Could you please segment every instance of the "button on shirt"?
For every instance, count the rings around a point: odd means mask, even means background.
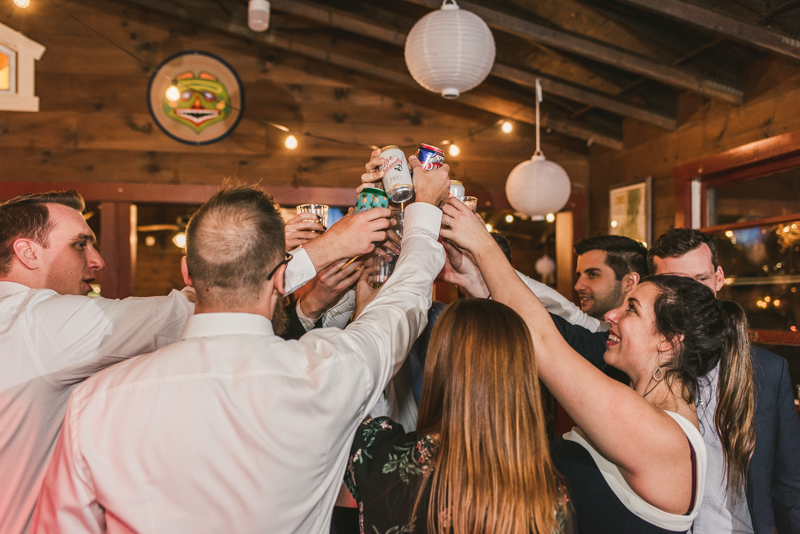
[[[140,353],[154,350],[178,339],[194,307],[183,293],[175,291],[167,297],[115,300],[58,294],[52,290],[34,289],[11,282],[0,282],[0,440],[0,533],[17,534],[27,530],[48,461],[55,445],[70,393],[76,384],[104,367]]]
[[[361,316],[344,330],[325,328],[314,330],[296,341],[285,341],[273,334],[271,322],[259,315],[215,313],[192,316],[180,342],[101,372],[77,388],[69,403],[62,434],[47,473],[33,523],[33,532],[212,532],[327,533],[333,506],[343,479],[350,443],[358,424],[370,410],[424,326],[431,301],[432,283],[444,263],[444,252],[437,240],[442,211],[425,203],[408,206],[403,246],[396,270]]]

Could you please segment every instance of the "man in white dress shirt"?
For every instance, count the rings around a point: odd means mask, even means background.
[[[83,218],[84,201],[77,192],[71,191],[20,196],[0,206],[0,396],[0,533],[19,534],[27,531],[48,460],[54,448],[70,392],[75,385],[94,373],[118,361],[156,349],[178,340],[194,307],[184,292],[174,291],[167,297],[133,298],[118,300],[86,297],[97,272],[105,265],[95,246],[95,236]],[[313,243],[297,251],[286,279],[286,290],[290,292],[313,278],[317,270],[342,257],[355,255],[371,245],[371,235],[367,230],[380,213],[347,218]]]
[[[297,341],[285,341],[273,334],[270,319],[284,292],[284,225],[267,197],[250,189],[235,188],[220,192],[195,215],[188,229],[184,279],[197,290],[197,308],[178,343],[105,370],[76,388],[67,409],[62,433],[46,476],[33,521],[33,532],[219,532],[322,533],[328,530],[332,510],[341,482],[352,437],[359,422],[370,410],[423,327],[431,298],[432,282],[444,262],[444,252],[437,240],[442,211],[435,207],[448,191],[447,167],[425,173],[414,159],[417,202],[407,208],[403,251],[395,271],[378,296],[347,329],[316,329]]]

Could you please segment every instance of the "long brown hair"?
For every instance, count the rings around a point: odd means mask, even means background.
[[[664,367],[665,377],[668,383],[678,380],[682,386],[684,400],[689,403],[696,402],[701,381],[707,381],[706,375],[719,364],[718,401],[715,416],[715,429],[721,441],[728,484],[728,488],[736,488],[746,483],[747,468],[755,446],[754,401],[753,371],[748,334],[748,321],[742,308],[737,303],[718,301],[709,288],[688,277],[669,275],[658,275],[643,280],[655,284],[660,292],[655,301],[656,329],[677,347],[675,357]]]
[[[561,504],[561,480],[551,461],[531,338],[525,323],[511,308],[497,302],[481,299],[461,299],[449,307],[438,320],[434,328],[428,350],[417,428],[419,435],[439,434],[439,443],[431,474],[421,488],[414,510],[414,516],[427,485],[430,489],[427,523],[429,532],[480,533],[550,533],[560,530],[555,515]]]

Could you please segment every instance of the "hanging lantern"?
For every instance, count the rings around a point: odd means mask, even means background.
[[[536,121],[537,125],[536,136],[536,151],[530,160],[521,163],[512,170],[508,177],[506,185],[506,195],[511,206],[516,210],[530,217],[534,220],[543,220],[547,214],[557,212],[562,209],[569,199],[571,191],[571,186],[569,178],[565,170],[557,164],[546,160],[540,148],[540,123],[539,104],[541,100],[541,86],[537,78]]]
[[[495,44],[491,31],[483,20],[473,13],[460,9],[454,0],[445,0],[440,10],[429,13],[415,24],[408,35],[405,46],[405,60],[412,77],[427,90],[441,93],[444,98],[452,99],[480,84],[490,72],[495,58]]]
[[[548,276],[554,273],[556,266],[555,261],[546,254],[541,257],[535,262],[534,267],[536,273],[542,276]]]

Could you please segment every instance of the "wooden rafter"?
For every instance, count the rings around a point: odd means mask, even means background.
[[[159,13],[192,22],[195,25],[204,27],[253,42],[287,51],[407,87],[417,90],[421,90],[411,75],[348,56],[312,46],[278,35],[274,32],[262,33],[253,32],[246,26],[244,18],[238,17],[234,20],[223,20],[198,16],[189,9],[158,0],[126,0],[126,2]],[[514,119],[535,125],[535,111],[528,106],[520,106],[515,102],[491,96],[474,93],[468,93],[457,99],[459,103],[503,116],[513,115]],[[542,118],[542,125],[557,132],[621,151],[624,146],[621,139],[585,128],[579,125],[544,114]]]
[[[496,62],[490,74],[527,87],[534,87],[536,78],[541,78],[542,90],[584,104],[595,107],[671,130],[676,129],[676,121],[674,117],[668,117],[641,107],[625,103],[597,91],[565,82],[554,78],[516,68]],[[333,27],[378,40],[396,46],[404,46],[407,33],[389,30],[386,26],[365,20],[345,12],[303,0],[273,0],[271,5],[274,9],[329,25]]]
[[[718,82],[692,73],[682,68],[662,64],[640,56],[587,38],[515,17],[469,2],[461,0],[458,5],[478,15],[490,26],[502,31],[564,51],[643,76],[672,86],[681,88],[710,97],[740,105],[743,100],[742,88],[723,85]],[[413,3],[436,9],[442,5],[438,0],[405,0]]]
[[[800,41],[789,38],[779,33],[763,27],[736,19],[730,16],[680,0],[622,0],[630,4],[704,28],[725,36],[783,56],[795,59],[800,59]]]

